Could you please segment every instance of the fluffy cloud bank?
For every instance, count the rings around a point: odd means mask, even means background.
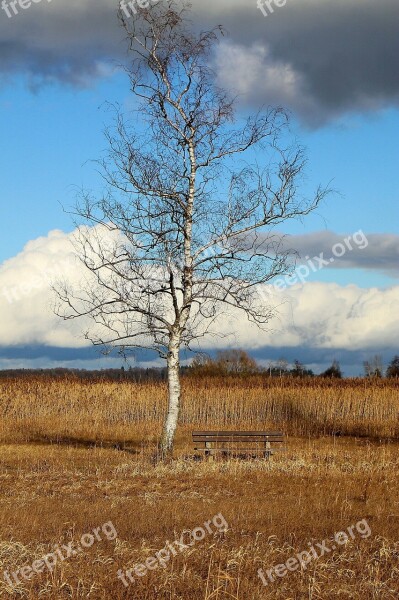
[[[221,317],[218,330],[229,337],[215,342],[214,338],[204,339],[204,347],[222,347],[227,343],[255,350],[266,346],[274,348],[287,347],[358,350],[372,348],[376,350],[396,348],[399,335],[399,324],[397,317],[399,310],[399,286],[383,289],[374,288],[362,289],[355,285],[341,286],[335,283],[314,282],[303,285],[295,285],[280,292],[268,285],[265,289],[265,297],[277,310],[275,318],[270,322],[270,329],[266,332],[249,325],[242,314]],[[62,321],[52,313],[53,295],[50,283],[64,277],[73,282],[79,281],[82,275],[81,266],[74,260],[70,241],[71,235],[58,231],[52,231],[45,237],[29,242],[21,253],[0,265],[0,309],[2,316],[0,327],[0,344],[2,348],[30,345],[77,349],[77,353],[88,344],[82,337],[84,323],[77,321]]]
[[[72,322],[63,322],[53,314],[54,296],[51,287],[53,283],[62,278],[73,280],[78,276],[79,268],[73,254],[69,236],[61,231],[52,231],[47,236],[28,242],[21,253],[0,265],[0,309],[2,316],[0,328],[0,346],[14,346],[32,344],[41,344],[45,346],[80,347],[88,344],[81,337],[82,323]]]
[[[254,0],[193,0],[194,22],[198,27],[212,27],[221,22],[229,33],[218,49],[216,63],[221,82],[238,92],[244,102],[255,105],[280,103],[295,111],[308,123],[317,124],[351,111],[374,110],[399,103],[399,80],[397,76],[397,57],[399,53],[399,3],[395,0],[334,0],[289,0],[265,18]],[[125,46],[122,33],[117,24],[116,13],[118,2],[111,0],[55,0],[37,3],[9,19],[4,11],[0,11],[0,72],[5,78],[23,72],[34,82],[58,81],[79,86],[89,84],[92,80],[109,72],[109,65],[123,59]]]

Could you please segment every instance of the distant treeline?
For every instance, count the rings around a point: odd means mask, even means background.
[[[192,377],[210,377],[231,376],[244,377],[252,375],[260,375],[265,377],[296,378],[309,378],[316,377],[341,379],[343,375],[338,361],[334,360],[331,366],[322,373],[317,376],[297,359],[291,365],[283,358],[264,366],[260,366],[247,352],[241,349],[219,351],[214,358],[204,354],[198,354],[189,366],[181,366],[181,376]],[[160,381],[167,381],[167,368],[157,367],[144,368],[138,367],[123,367],[119,369],[108,369],[94,370],[59,368],[47,369],[16,369],[0,370],[0,378],[17,378],[39,376],[57,378],[75,378],[81,380],[97,380],[101,379],[114,381],[125,380],[137,382]],[[363,363],[365,378],[372,378],[399,378],[399,356],[395,356],[385,371],[380,357],[376,355],[370,360]]]
[[[110,380],[114,381],[123,380],[128,380],[136,382],[159,381],[166,381],[166,368],[135,368],[131,367],[127,368],[122,366],[120,369],[105,369],[97,370],[75,369],[62,368],[42,369],[16,369],[0,370],[0,378],[26,378],[37,377],[67,379],[75,378],[79,380]]]
[[[316,377],[313,371],[297,360],[291,365],[283,358],[270,363],[266,366],[262,367],[242,349],[219,351],[214,359],[206,355],[196,355],[188,371],[190,375],[218,376],[225,375],[243,375],[264,374],[265,376],[276,377],[303,378]],[[365,378],[380,378],[384,376],[391,378],[399,378],[399,355],[393,358],[385,372],[383,367],[382,358],[376,355],[363,363]],[[335,359],[331,365],[317,377],[341,379],[343,375],[339,362]]]

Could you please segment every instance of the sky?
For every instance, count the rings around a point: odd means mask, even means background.
[[[329,184],[335,191],[303,222],[290,223],[280,231],[299,252],[302,277],[281,284],[276,304],[280,307],[267,333],[249,328],[242,317],[226,345],[244,347],[263,364],[284,357],[291,361],[298,358],[319,373],[337,358],[347,376],[362,373],[362,361],[380,353],[386,363],[398,353],[399,261],[399,204],[397,179],[399,156],[399,5],[396,0],[287,0],[286,4],[251,0],[194,0],[192,20],[195,28],[224,25],[226,31],[212,59],[219,83],[238,97],[239,114],[246,115],[263,106],[283,106],[290,111],[292,133],[307,149],[308,160],[306,188],[314,188],[318,183]],[[51,311],[51,278],[60,272],[75,276],[76,267],[70,254],[70,238],[75,226],[68,212],[80,189],[101,190],[102,184],[94,163],[108,147],[102,130],[113,122],[112,104],[118,104],[127,112],[134,104],[126,77],[120,67],[127,55],[123,35],[116,18],[117,2],[106,0],[41,0],[24,9],[15,4],[17,15],[7,1],[0,10],[0,138],[1,161],[0,314],[0,368],[68,366],[83,368],[121,366],[120,358],[103,358],[82,339],[80,324],[60,321]],[[137,353],[138,364],[154,364],[157,359],[147,353]],[[202,349],[212,352],[221,348],[221,343],[205,338]],[[335,260],[318,268],[308,260],[321,255]],[[353,241],[340,258],[333,253],[347,238]],[[220,330],[231,334],[231,323],[221,319]]]

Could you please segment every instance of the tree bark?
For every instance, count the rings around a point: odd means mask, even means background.
[[[163,430],[161,441],[161,459],[172,455],[173,451],[174,438],[178,422],[180,406],[181,391],[180,378],[180,365],[179,361],[180,347],[180,339],[175,336],[170,339],[169,350],[167,360],[168,388],[168,408]]]

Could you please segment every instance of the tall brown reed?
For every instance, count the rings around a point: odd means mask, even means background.
[[[395,381],[383,381],[355,379],[335,382],[318,379],[304,380],[272,379],[260,377],[232,378],[184,379],[181,425],[191,427],[265,428],[270,427],[282,429],[288,434],[301,436],[334,435],[348,435],[393,438],[399,436],[399,383]],[[74,378],[58,379],[29,378],[17,380],[1,380],[0,385],[0,434],[3,440],[22,439],[30,440],[44,436],[83,436],[94,440],[109,439],[128,440],[139,423],[143,439],[157,435],[164,416],[166,400],[166,388],[164,383],[139,383],[103,381],[81,381]]]

